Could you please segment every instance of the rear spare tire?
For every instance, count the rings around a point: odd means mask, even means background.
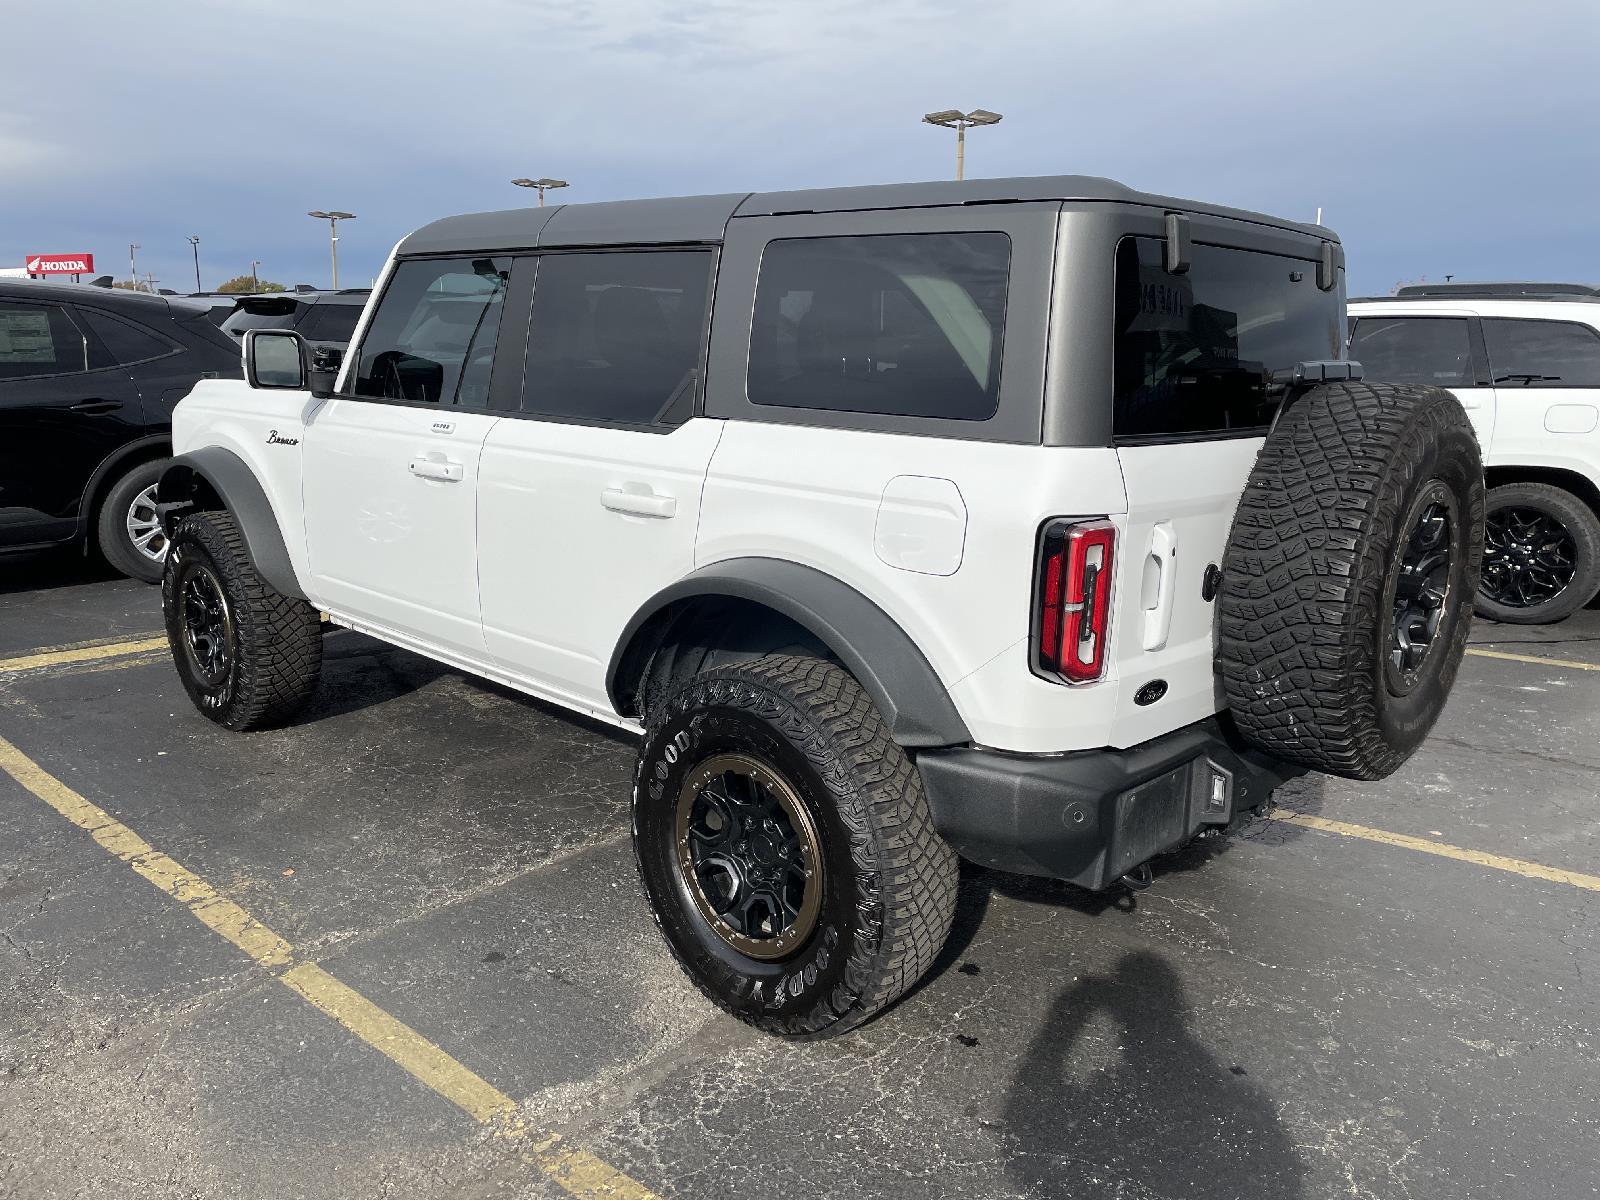
[[[1484,489],[1479,446],[1459,401],[1436,388],[1352,382],[1320,385],[1283,412],[1252,469],[1227,545],[1219,600],[1218,669],[1237,727],[1250,743],[1280,758],[1329,774],[1376,780],[1394,772],[1422,742],[1442,710],[1464,652],[1478,582],[1483,543]]]

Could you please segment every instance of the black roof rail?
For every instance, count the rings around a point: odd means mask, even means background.
[[[1600,298],[1600,289],[1590,284],[1554,282],[1513,281],[1487,282],[1451,282],[1409,285],[1400,287],[1390,299],[1446,298],[1477,299],[1493,298],[1500,299],[1549,299],[1590,300]]]

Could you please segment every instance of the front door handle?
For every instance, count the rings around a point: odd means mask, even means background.
[[[81,401],[70,406],[70,411],[77,413],[89,415],[101,415],[116,411],[123,407],[121,402],[97,398]]]
[[[622,488],[607,488],[601,494],[602,505],[608,510],[626,514],[658,518],[673,518],[676,512],[676,500],[674,496],[657,494],[649,491],[635,491]]]
[[[463,468],[461,463],[439,457],[418,456],[412,459],[409,464],[410,472],[416,477],[423,479],[450,482],[460,482],[463,477]]]

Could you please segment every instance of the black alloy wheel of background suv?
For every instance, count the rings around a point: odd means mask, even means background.
[[[91,286],[20,281],[0,282],[0,553],[57,546],[93,546],[117,571],[148,582],[160,580],[167,544],[154,509],[156,483],[169,453],[172,408],[203,378],[240,378],[239,345],[215,327],[203,302]]]

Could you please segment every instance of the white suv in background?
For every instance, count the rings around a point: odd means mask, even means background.
[[[1479,614],[1497,621],[1536,624],[1560,621],[1590,601],[1600,589],[1600,292],[1584,285],[1523,283],[1451,284],[1403,287],[1394,298],[1352,300],[1349,354],[1372,378],[1445,387],[1455,394],[1471,418],[1482,448],[1488,488],[1484,564],[1477,607]]]

